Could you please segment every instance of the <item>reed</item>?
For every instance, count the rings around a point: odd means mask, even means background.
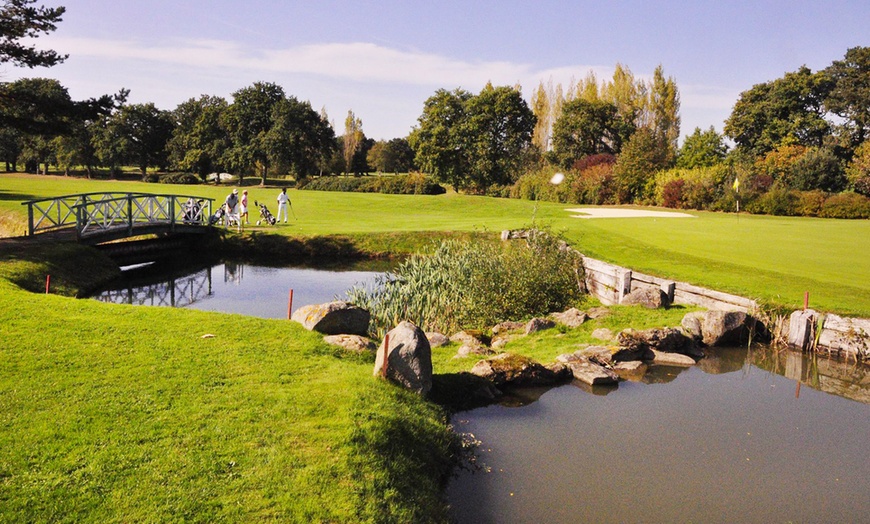
[[[372,313],[372,332],[379,337],[402,320],[410,320],[425,330],[450,333],[463,329],[484,329],[504,320],[520,320],[566,308],[582,299],[577,276],[583,270],[576,252],[564,249],[560,239],[550,233],[542,232],[520,242],[493,244],[454,240],[446,240],[435,246],[431,254],[413,256],[399,266],[393,273],[389,273],[369,285],[356,286],[347,292],[348,300]]]

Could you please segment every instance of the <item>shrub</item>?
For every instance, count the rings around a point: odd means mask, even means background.
[[[305,179],[304,183],[300,182],[297,187],[301,189],[328,191],[361,192],[393,194],[419,194],[434,195],[446,193],[446,189],[440,185],[432,178],[421,173],[412,173],[405,175],[369,177],[323,177]]]
[[[728,179],[732,176],[728,168],[722,165],[706,167],[698,167],[691,169],[672,169],[657,173],[648,192],[652,195],[656,204],[661,206],[691,209],[708,209],[725,193],[728,186]]]
[[[803,216],[818,216],[827,197],[827,195],[824,191],[818,190],[808,191],[800,192],[796,206],[796,214]]]
[[[160,183],[169,184],[178,184],[195,185],[201,183],[201,179],[193,173],[171,173],[160,176],[159,181]]]
[[[827,218],[860,219],[870,218],[870,198],[855,193],[847,192],[833,195],[826,199],[819,212],[819,216]]]
[[[777,186],[746,205],[746,210],[754,214],[764,214],[782,216],[793,216],[797,214],[797,209],[799,197],[797,191],[786,189],[780,186]]]
[[[674,179],[667,182],[662,189],[662,206],[670,208],[683,208],[683,189],[685,185],[685,180],[681,179]]]
[[[502,244],[459,241],[445,241],[438,245],[431,256],[416,255],[405,262],[394,272],[379,279],[371,286],[357,286],[347,292],[348,300],[370,311],[372,318],[372,331],[381,336],[402,320],[410,320],[426,331],[433,330],[450,333],[463,329],[485,329],[501,321],[523,319],[563,309],[576,303],[582,296],[578,283],[583,280],[579,254],[565,248],[559,239],[544,232],[538,232],[525,241],[514,241]]]

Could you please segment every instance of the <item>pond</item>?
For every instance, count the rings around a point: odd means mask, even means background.
[[[178,267],[162,265],[149,265],[125,271],[121,279],[92,297],[105,302],[141,305],[168,306],[241,314],[264,318],[287,318],[290,289],[293,291],[293,311],[305,305],[324,303],[344,297],[344,292],[357,284],[370,283],[387,268],[382,264],[375,270],[369,270],[371,264],[364,266],[339,266],[326,269],[307,267],[273,267],[245,262],[224,261],[191,267]]]
[[[458,431],[471,433],[480,441],[478,460],[485,468],[476,471],[463,470],[449,483],[448,500],[459,523],[565,522],[867,522],[870,464],[867,455],[870,431],[870,367],[836,362],[822,358],[810,359],[797,352],[741,349],[718,350],[692,368],[654,367],[642,382],[623,382],[611,388],[568,386],[517,391],[507,402],[454,415],[453,423]]]

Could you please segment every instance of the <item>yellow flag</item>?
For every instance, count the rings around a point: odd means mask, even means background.
[[[735,179],[733,183],[733,188],[735,192],[739,192],[739,180],[736,176]]]

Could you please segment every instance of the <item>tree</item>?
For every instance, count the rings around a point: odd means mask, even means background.
[[[677,152],[681,119],[679,112],[680,108],[680,97],[675,80],[671,77],[665,79],[662,66],[660,64],[655,70],[653,80],[649,90],[649,102],[647,106],[651,114],[651,126],[657,139],[668,147],[669,154],[674,156]]]
[[[49,8],[32,6],[36,0],[5,0],[0,10],[0,63],[11,63],[19,67],[27,67],[31,68],[40,66],[49,67],[64,61],[68,55],[61,55],[52,50],[38,50],[33,46],[28,47],[20,42],[25,38],[38,38],[42,33],[46,34],[56,30],[56,24],[62,21],[62,16],[65,11],[65,7]]]
[[[623,120],[618,114],[617,105],[602,100],[596,101],[588,101],[584,99],[576,99],[564,104],[562,114],[555,124],[553,133],[554,153],[558,162],[565,167],[569,167],[576,161],[585,156],[602,153],[618,154],[624,142],[635,129],[632,124]]]
[[[549,148],[550,137],[552,125],[551,119],[551,102],[548,95],[548,91],[541,81],[531,100],[532,111],[536,118],[536,123],[532,141],[542,152],[546,152]]]
[[[283,88],[276,84],[265,82],[256,82],[252,86],[241,89],[233,93],[233,101],[223,113],[222,124],[227,130],[232,144],[223,157],[223,162],[237,171],[241,179],[246,173],[259,171],[261,178],[261,185],[265,185],[272,157],[269,153],[267,142],[267,135],[274,125],[273,116],[274,107],[286,98]]]
[[[291,95],[275,105],[272,116],[273,124],[266,136],[265,144],[268,153],[274,164],[279,164],[294,174],[298,180],[319,172],[321,159],[329,155],[334,147],[335,141],[335,133],[327,120],[313,110],[309,102],[301,102]]]
[[[436,177],[439,181],[450,184],[457,189],[472,188],[482,190],[493,184],[509,184],[517,179],[525,154],[530,147],[536,118],[515,87],[494,87],[488,83],[477,97],[461,89],[450,92],[442,89],[425,102],[423,114],[418,118],[419,125],[410,135],[409,142],[416,154],[415,159],[420,168]]]
[[[459,128],[468,157],[470,184],[481,190],[493,185],[505,185],[513,183],[518,179],[525,152],[530,146],[535,123],[535,117],[518,89],[506,86],[494,87],[488,83],[478,95],[468,99],[466,112],[467,118]]]
[[[646,187],[656,172],[668,166],[668,160],[665,153],[666,149],[651,129],[645,127],[639,129],[629,138],[617,160],[613,171],[616,181],[618,202],[622,204],[641,203],[646,196]]]
[[[170,163],[179,170],[195,172],[204,180],[209,173],[223,169],[222,160],[223,153],[231,146],[230,136],[222,123],[223,115],[229,105],[223,97],[203,95],[198,99],[192,98],[178,105],[172,115],[175,124],[173,134],[167,145]]]
[[[832,86],[824,102],[828,110],[847,120],[846,127],[848,131],[853,145],[858,145],[870,136],[870,89],[870,47],[855,47],[848,50],[843,60],[834,62],[823,71],[830,79]]]
[[[813,73],[805,66],[795,72],[786,74],[783,78],[754,86],[741,94],[725,126],[725,134],[733,139],[739,148],[744,149],[754,156],[760,156],[784,144],[795,143],[807,146],[822,146],[825,138],[831,134],[831,125],[825,118],[823,103],[831,86],[830,78],[824,73]]]
[[[605,83],[601,91],[600,98],[605,101],[612,103],[617,108],[617,113],[623,121],[638,127],[649,125],[645,120],[647,104],[647,86],[641,81],[636,81],[633,74],[629,68],[617,62],[611,82]]]
[[[345,173],[350,173],[353,169],[354,158],[364,137],[362,129],[362,121],[354,115],[353,111],[349,109],[345,122],[345,132],[343,136],[343,153],[345,161]]]
[[[728,150],[723,137],[711,126],[707,131],[703,131],[697,126],[691,135],[687,136],[678,152],[676,160],[676,167],[680,168],[691,169],[699,167],[707,167],[719,164],[724,160]]]
[[[466,104],[472,97],[471,93],[461,89],[450,91],[440,89],[424,102],[423,112],[418,119],[419,126],[414,129],[409,137],[409,142],[415,153],[415,160],[420,169],[432,175],[440,181],[451,185],[455,188],[465,187],[468,183],[470,171],[460,129],[466,118]]]
[[[100,131],[100,136],[96,143],[97,156],[113,169],[122,164],[129,164],[137,166],[144,177],[148,167],[166,168],[167,162],[166,146],[172,135],[174,122],[169,112],[157,109],[153,103],[125,105],[109,117],[105,125]]]
[[[846,169],[846,173],[849,185],[856,192],[866,196],[870,196],[870,140],[867,140],[857,147],[851,161]]]

